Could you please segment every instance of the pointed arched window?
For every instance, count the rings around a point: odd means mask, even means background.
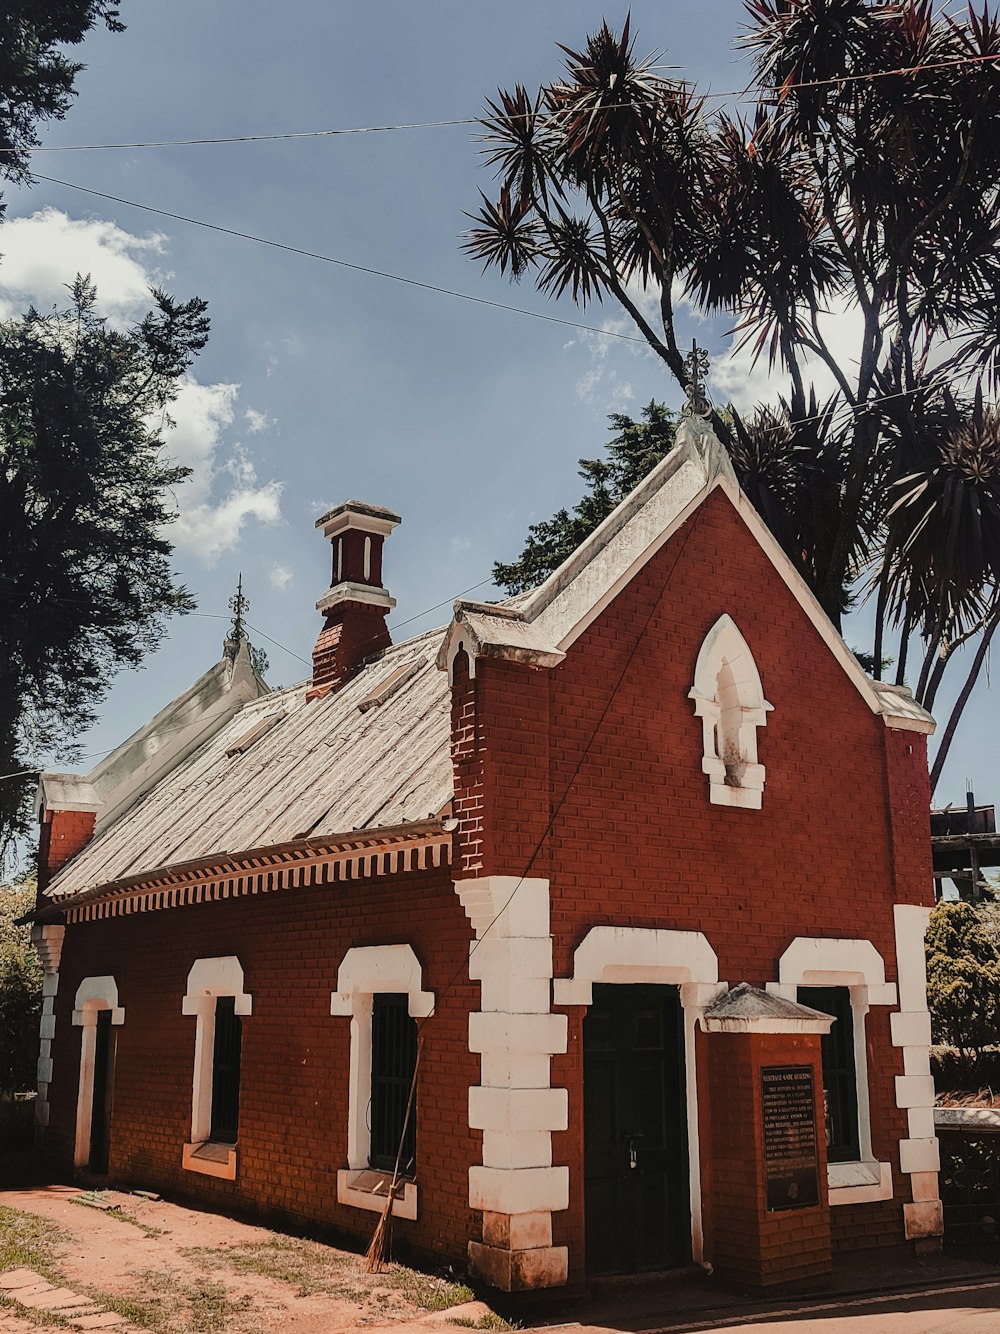
[[[711,803],[760,809],[766,772],[757,755],[757,728],[766,724],[766,713],[773,707],[765,700],[759,674],[751,650],[731,617],[724,613],[709,631],[698,654],[693,688],[688,693],[703,724],[703,772],[709,777]]]

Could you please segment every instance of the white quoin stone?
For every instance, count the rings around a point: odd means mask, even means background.
[[[483,1135],[483,1166],[491,1168],[546,1168],[552,1166],[552,1150],[551,1133],[547,1130],[517,1130],[484,1130]]]
[[[469,1046],[471,1052],[491,1054],[503,1050],[513,1053],[539,1053],[552,1054],[565,1052],[567,1041],[567,1021],[564,1015],[487,1012],[469,1015]]]
[[[469,1168],[469,1206],[484,1212],[483,1242],[469,1241],[470,1271],[505,1290],[559,1285],[567,1280],[566,1248],[552,1248],[551,1211],[568,1207],[568,1168],[553,1168],[551,1132],[567,1126],[567,1091],[550,1087],[551,1055],[567,1051],[567,1019],[551,1012],[552,943],[550,933],[549,886],[546,880],[494,875],[456,883],[456,891],[476,934],[469,958],[469,977],[481,983],[480,1010],[469,1015],[469,1049],[480,1054],[481,1085],[469,1090],[469,1125],[484,1132],[482,1165]]]
[[[474,1129],[507,1131],[516,1129],[533,1130],[564,1131],[568,1126],[568,1092],[560,1088],[534,1088],[474,1087],[469,1089],[469,1126]]]
[[[900,1141],[900,1169],[910,1175],[912,1203],[903,1206],[905,1236],[909,1239],[923,1240],[940,1236],[943,1231],[943,1211],[938,1195],[939,1152],[934,1123],[935,1089],[929,1063],[930,1019],[927,1011],[925,935],[931,909],[920,905],[897,904],[893,907],[900,1011],[890,1016],[892,1043],[903,1051],[904,1075],[895,1079],[897,1106],[906,1110],[909,1138]]]
[[[569,1172],[566,1166],[510,1169],[473,1166],[470,1170],[470,1208],[508,1214],[532,1213],[544,1210],[552,1212],[568,1209],[569,1197]]]

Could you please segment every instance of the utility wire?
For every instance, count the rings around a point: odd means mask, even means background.
[[[312,251],[236,229],[212,223],[110,194],[89,187],[36,173],[35,179],[41,180],[170,219],[187,223],[218,233],[261,244],[266,246],[354,271],[391,280],[402,284],[544,321],[622,340],[647,345],[645,338],[585,324],[500,302]]]
[[[342,127],[296,132],[284,132],[223,136],[208,136],[185,139],[116,142],[25,147],[0,146],[0,155],[13,154],[35,155],[44,153],[128,150],[285,141],[387,133],[425,129],[480,125],[491,117],[486,115],[421,122],[405,122],[377,125]],[[746,105],[768,104],[788,91],[871,81],[883,78],[913,75],[941,69],[1000,61],[999,55],[957,57],[952,60],[788,84],[758,98],[747,98],[747,88],[699,94],[702,100],[736,98]],[[558,112],[537,117],[543,122],[558,121],[564,113]],[[535,116],[533,112],[507,114],[506,119],[513,120]],[[603,110],[628,109],[633,103],[609,104]],[[680,66],[652,66],[679,70]]]

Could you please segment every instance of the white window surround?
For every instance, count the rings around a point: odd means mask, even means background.
[[[182,1001],[182,1014],[197,1018],[192,1093],[191,1141],[183,1145],[182,1162],[184,1169],[233,1181],[236,1175],[237,1155],[235,1145],[215,1145],[210,1141],[215,1030],[216,1000],[220,997],[233,997],[235,1015],[242,1017],[252,1015],[252,996],[244,990],[244,971],[236,955],[196,959],[188,975],[186,992]]]
[[[766,715],[773,707],[765,698],[758,670],[751,650],[731,617],[724,613],[710,629],[701,646],[696,663],[694,681],[688,697],[694,701],[695,715],[703,720],[703,772],[709,777],[709,797],[711,803],[760,810],[765,779],[765,767],[758,762],[757,728],[766,725]]]
[[[651,984],[678,985],[683,1013],[685,1084],[688,1142],[692,1259],[699,1264],[704,1258],[696,1055],[696,1028],[704,1009],[726,991],[726,983],[719,983],[717,955],[707,939],[701,932],[629,927],[602,926],[591,928],[575,951],[573,977],[553,981],[553,1002],[558,1005],[591,1005],[594,984]]]
[[[119,1004],[117,983],[113,975],[84,978],[77,991],[72,1014],[73,1025],[82,1027],[80,1069],[74,1156],[74,1166],[86,1167],[89,1161],[92,1126],[97,1026],[99,1011],[111,1011],[111,1024],[118,1027],[124,1023],[125,1011]]]
[[[779,982],[766,984],[766,991],[794,1000],[799,999],[799,987],[848,987],[850,995],[854,1028],[853,1043],[857,1097],[860,1161],[827,1164],[830,1206],[889,1200],[894,1195],[890,1163],[877,1161],[872,1150],[868,1068],[865,1018],[871,1005],[896,1005],[897,987],[885,981],[884,961],[872,942],[862,939],[796,937],[779,960]]]
[[[434,1010],[434,993],[422,989],[422,967],[409,944],[349,948],[337,973],[337,991],[331,994],[331,1015],[351,1017],[350,1045],[348,1129],[348,1169],[338,1171],[338,1202],[381,1213],[385,1205],[385,1189],[391,1174],[373,1171],[369,1165],[371,1142],[368,1114],[371,1100],[372,1012],[374,995],[381,993],[407,994],[409,1017],[424,1018]],[[408,1181],[393,1203],[393,1216],[415,1220],[417,1213],[417,1183]]]

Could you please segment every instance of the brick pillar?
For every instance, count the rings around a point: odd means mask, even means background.
[[[832,1267],[824,1125],[820,1035],[747,1032],[709,1032],[705,1041],[711,1149],[707,1170],[713,1266],[726,1279],[761,1287],[829,1272]],[[767,1067],[805,1067],[812,1069],[819,1200],[814,1206],[776,1210],[768,1209],[764,1156],[762,1070]]]

